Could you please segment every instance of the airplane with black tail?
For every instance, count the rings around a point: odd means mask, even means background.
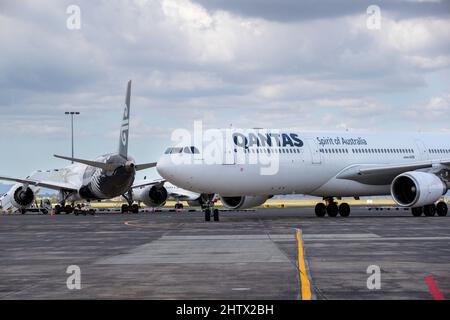
[[[36,171],[26,178],[17,178],[0,175],[0,180],[17,182],[8,192],[0,197],[0,203],[3,210],[14,209],[19,210],[23,213],[33,205],[37,194],[41,188],[53,189],[58,191],[58,204],[55,208],[56,213],[71,213],[74,209],[74,202],[79,201],[104,200],[124,195],[130,206],[132,201],[130,191],[134,182],[136,172],[142,170],[156,166],[156,162],[141,164],[135,164],[135,159],[128,155],[131,84],[131,79],[127,86],[126,96],[120,135],[118,152],[100,156],[94,160],[90,160],[54,155],[58,158],[75,162],[63,168],[45,171]]]

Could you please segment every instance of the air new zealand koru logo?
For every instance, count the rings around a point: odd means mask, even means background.
[[[124,111],[122,126],[121,127],[121,141],[123,146],[126,146],[127,144],[127,135],[129,128],[128,109],[128,108],[126,105]]]

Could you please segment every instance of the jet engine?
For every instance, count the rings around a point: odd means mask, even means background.
[[[220,196],[220,199],[224,206],[230,209],[246,209],[258,206],[263,204],[266,200],[270,198],[272,196],[240,196],[230,197]]]
[[[18,209],[25,209],[30,207],[33,203],[35,199],[35,193],[32,188],[23,186],[18,184],[11,188],[2,198],[2,206],[4,209],[12,206]]]
[[[166,189],[164,186],[156,185],[148,186],[140,188],[133,189],[133,200],[140,202],[143,202],[146,206],[151,207],[156,207],[163,206],[167,200],[168,194]]]
[[[410,171],[399,175],[394,179],[391,185],[391,194],[396,203],[405,207],[419,207],[431,204],[437,201],[441,196],[447,192],[447,186],[439,177],[434,174],[425,172],[415,171]]]

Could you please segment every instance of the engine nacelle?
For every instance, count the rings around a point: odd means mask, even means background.
[[[447,185],[437,176],[435,174],[417,171],[410,171],[399,175],[394,179],[391,185],[391,194],[396,203],[405,207],[420,207],[426,205],[432,204],[438,200],[441,196],[447,192]]]
[[[3,209],[7,209],[12,206],[18,209],[26,209],[32,206],[35,200],[35,193],[31,187],[25,187],[19,184],[14,186],[2,197],[1,202]]]
[[[140,188],[133,189],[133,200],[140,202],[143,202],[146,206],[151,207],[158,207],[164,205],[168,197],[168,193],[165,187],[161,186],[154,185],[152,186],[148,186]]]
[[[242,196],[230,197],[220,196],[221,201],[224,206],[230,209],[246,209],[254,207],[256,207],[263,204],[266,200],[270,198],[270,196]]]

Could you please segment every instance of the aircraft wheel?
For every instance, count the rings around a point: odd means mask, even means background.
[[[219,221],[219,211],[218,209],[214,209],[213,212],[214,221]]]
[[[56,205],[54,208],[55,214],[58,215],[61,213],[61,206],[60,205]]]
[[[338,207],[336,203],[335,202],[331,202],[326,208],[328,216],[332,217],[336,217],[338,214]]]
[[[207,221],[207,222],[211,220],[211,210],[209,209],[205,209],[204,214],[205,212],[205,221]]]
[[[129,206],[126,204],[122,204],[121,209],[121,213],[128,213],[129,209]]]
[[[183,205],[182,203],[176,203],[175,205],[175,209],[178,210],[178,209],[182,210],[184,206]]]
[[[131,212],[135,214],[139,213],[139,206],[137,204],[133,204],[131,207]]]
[[[436,206],[433,204],[429,204],[431,205],[425,205],[423,209],[424,209],[424,215],[430,217],[435,215],[436,213]]]
[[[68,205],[67,204],[64,208],[64,210],[65,214],[69,214],[72,213],[73,209],[72,206]]]
[[[324,217],[326,215],[327,211],[326,205],[323,203],[317,203],[315,207],[315,213],[317,217]]]
[[[446,216],[448,212],[448,207],[446,203],[443,201],[441,201],[437,203],[436,207],[436,211],[438,216]]]
[[[347,203],[341,203],[338,209],[340,216],[344,217],[348,217],[350,214],[351,208],[350,210],[350,205]]]
[[[423,212],[423,208],[421,207],[414,207],[416,208],[411,208],[411,212],[414,217],[419,217],[421,216]]]

